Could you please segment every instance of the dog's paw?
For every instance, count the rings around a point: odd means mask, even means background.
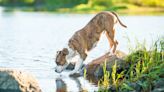
[[[69,76],[78,76],[76,75],[80,76],[80,72],[78,71],[73,70],[73,72],[72,70],[69,74]]]
[[[74,71],[71,71],[69,75],[72,75],[76,73],[78,71],[72,70]]]
[[[115,53],[111,52],[107,55],[112,56],[117,55]]]
[[[71,74],[68,76],[73,77],[80,77],[82,75],[79,73],[73,73],[75,74]]]

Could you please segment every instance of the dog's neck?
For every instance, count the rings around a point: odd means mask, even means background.
[[[67,45],[65,48],[67,48],[69,53],[70,54],[66,55],[66,59],[68,63],[70,63],[72,58],[77,55],[77,51],[74,50]]]

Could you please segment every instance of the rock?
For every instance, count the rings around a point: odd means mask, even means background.
[[[117,50],[115,55],[109,55],[109,52],[98,58],[92,61],[88,64],[87,65],[83,65],[80,73],[77,73],[70,76],[72,77],[76,77],[83,76],[84,69],[86,69],[87,73],[87,76],[90,76],[92,79],[95,78],[94,80],[99,78],[97,77],[102,77],[103,75],[103,67],[105,60],[107,65],[107,70],[110,71],[111,71],[112,67],[115,63],[116,61],[117,65],[117,72],[122,71],[125,67],[126,69],[126,65],[123,59],[126,55],[126,54],[121,51],[119,51]],[[74,68],[74,66],[75,64],[70,63],[66,69],[69,70],[73,70]]]
[[[71,63],[69,63],[69,64],[66,68],[66,70],[73,70],[75,66],[75,62]],[[83,69],[85,65],[83,64],[81,68],[82,69]]]
[[[142,88],[137,82],[132,83],[134,82],[130,83],[127,85],[135,90],[132,91],[141,92]]]
[[[12,69],[0,68],[0,92],[41,92],[41,90],[37,81],[31,74],[17,70]]]
[[[56,80],[56,92],[66,92],[67,90],[67,86],[63,80],[59,78],[57,79]]]
[[[116,55],[109,55],[109,52],[102,56],[94,60],[85,67],[87,71],[87,75],[97,77],[102,77],[103,75],[103,66],[106,60],[106,63],[107,71],[110,71],[111,73],[112,67],[115,63],[116,61],[117,65],[117,72],[121,72],[122,70],[126,68],[126,64],[124,60],[123,59],[126,55],[126,54],[120,51],[116,51]]]
[[[154,82],[154,86],[153,84],[154,88],[152,92],[164,92],[164,78],[160,78],[162,79],[159,79],[155,81]]]

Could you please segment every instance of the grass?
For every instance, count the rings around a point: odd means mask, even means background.
[[[103,92],[101,91],[106,92],[110,91],[108,89],[111,87],[115,87],[116,90],[118,90],[119,82],[120,84],[120,79],[123,78],[124,72],[123,70],[121,73],[117,73],[116,70],[117,72],[117,65],[116,61],[112,68],[112,72],[110,75],[110,72],[106,70],[106,61],[103,67],[103,70],[104,74],[103,78],[99,80],[98,84],[99,88],[99,92]]]
[[[108,7],[107,7],[99,5],[90,6],[89,4],[80,4],[74,7],[70,8],[61,8],[56,10],[56,12],[63,13],[63,12],[66,13],[96,13],[102,11],[115,11],[119,13],[119,14],[128,15],[164,15],[164,8],[162,7],[153,7],[143,6],[139,6],[134,4],[126,3],[116,3],[118,4]]]
[[[164,15],[164,8],[162,7],[151,7],[143,6],[139,6],[132,4],[123,3],[119,4],[119,3],[114,6],[108,7],[101,6],[99,5],[91,6],[87,4],[81,4],[76,6],[72,8],[62,8],[55,10],[55,12],[64,13],[96,13],[102,11],[115,11],[119,13],[119,14],[128,15]]]
[[[87,71],[85,67],[84,70],[83,77],[86,78]]]
[[[117,12],[121,13],[120,14],[135,15],[164,15],[163,10],[164,12],[164,8],[162,7],[155,7],[141,6],[136,5],[128,3],[120,3],[122,4],[118,4],[118,6],[122,6],[121,5],[127,8],[122,9],[118,9]]]
[[[99,82],[98,83],[99,88],[100,86],[99,90],[100,92],[100,90],[106,92],[108,92],[108,88],[110,85],[110,72],[106,70],[106,60],[103,67],[103,69],[104,75],[102,79],[101,78]]]
[[[11,6],[5,7],[5,11],[7,12],[8,11],[12,12],[10,11],[20,10],[29,12],[38,11],[46,12],[63,13],[77,13],[81,14],[96,13],[102,11],[115,11],[119,13],[119,14],[126,15],[164,15],[164,7],[156,7],[140,6],[130,3],[114,3],[116,4],[106,7],[108,6],[99,5],[95,5],[93,6],[89,4],[79,4],[73,7],[68,7],[54,8],[50,9],[45,6],[43,8],[43,6],[38,9],[34,8],[36,7],[28,6],[21,7],[17,6],[18,7]]]
[[[135,50],[130,53],[125,59],[126,63],[127,63],[131,66],[126,70],[125,70],[118,74],[116,70],[117,70],[117,64],[113,65],[112,69],[112,73],[108,73],[110,72],[106,70],[106,64],[105,62],[103,69],[104,75],[101,80],[100,78],[98,85],[99,87],[99,92],[104,92],[113,91],[113,87],[116,92],[123,92],[136,91],[149,92],[153,90],[154,89],[153,85],[154,85],[156,81],[164,78],[164,38],[160,38],[162,39],[157,40],[154,44],[150,50],[146,50],[146,49],[143,45],[141,49],[140,46],[137,46],[140,48],[135,48]]]

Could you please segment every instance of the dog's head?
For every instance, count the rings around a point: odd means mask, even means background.
[[[66,67],[67,66],[66,55],[68,55],[69,52],[67,48],[63,48],[61,51],[57,51],[56,58],[55,63],[56,61],[57,67],[56,65],[55,71],[59,73],[63,71]]]

